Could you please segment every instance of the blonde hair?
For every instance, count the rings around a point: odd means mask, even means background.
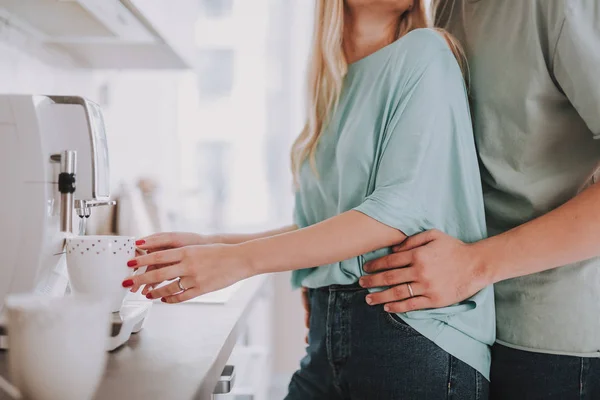
[[[344,24],[344,0],[317,0],[315,15],[311,54],[309,60],[308,77],[307,116],[305,126],[293,144],[291,154],[292,174],[297,185],[300,167],[308,159],[314,172],[317,173],[315,157],[315,153],[322,131],[329,115],[335,109],[341,93],[344,78],[347,72],[348,66],[342,47]],[[396,40],[415,29],[430,27],[424,0],[414,0],[413,7],[405,12],[399,19],[396,34]],[[452,51],[456,57],[464,75],[466,70],[466,59],[459,43],[455,38],[442,29],[435,28],[439,33],[443,35]]]

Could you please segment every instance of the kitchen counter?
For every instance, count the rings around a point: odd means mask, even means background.
[[[132,336],[127,344],[109,354],[108,366],[95,399],[100,400],[138,399],[151,400],[175,399],[179,400],[194,399],[210,399],[216,384],[238,338],[243,331],[245,320],[254,300],[260,295],[261,289],[266,282],[268,276],[259,276],[246,280],[226,304],[185,303],[174,305],[155,303],[141,332]],[[0,375],[7,376],[7,352],[0,353]],[[0,391],[0,400],[10,399],[7,395]]]

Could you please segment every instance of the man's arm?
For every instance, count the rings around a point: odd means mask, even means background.
[[[396,253],[366,265],[365,270],[369,272],[388,271],[361,278],[361,283],[366,287],[400,285],[407,282],[422,288],[421,299],[405,299],[398,295],[406,291],[394,288],[368,296],[374,304],[394,302],[386,306],[390,311],[401,312],[422,308],[439,307],[450,305],[468,298],[487,285],[503,280],[544,271],[600,255],[600,186],[595,184],[557,209],[500,235],[472,244],[466,244],[440,232],[430,231],[411,237],[395,249]],[[600,83],[598,72],[600,68],[600,9],[595,0],[567,1],[565,8],[565,18],[553,58],[553,70],[557,83],[586,123],[595,138],[600,138]],[[417,276],[415,285],[409,276]]]
[[[395,253],[365,265],[365,271],[375,274],[361,278],[361,285],[365,287],[377,287],[399,285],[398,289],[394,288],[367,296],[374,304],[396,302],[386,305],[390,312],[405,312],[420,308],[435,308],[451,305],[466,299],[488,285],[504,280],[543,271],[600,255],[598,240],[600,236],[600,185],[596,184],[560,207],[545,215],[497,236],[472,244],[466,244],[441,232],[429,231],[411,237],[394,249]],[[417,298],[409,299],[402,297],[406,292],[402,286],[407,282],[422,289]],[[376,273],[383,270],[389,271]]]
[[[600,236],[600,185],[594,184],[588,189],[564,205],[541,217],[529,222],[503,234],[487,239],[474,246],[482,256],[482,260],[488,260],[486,269],[491,283],[530,274],[558,267],[594,257],[600,256],[600,247],[598,243]]]

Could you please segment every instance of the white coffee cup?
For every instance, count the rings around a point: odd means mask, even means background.
[[[127,262],[135,257],[135,238],[126,236],[76,236],[67,239],[67,266],[72,292],[77,293],[99,295],[109,299],[111,311],[118,312],[129,289],[122,287],[122,280],[133,274],[133,270],[127,266]]]
[[[34,400],[84,400],[92,398],[98,387],[106,365],[107,357],[106,349],[110,330],[110,315],[107,301],[96,297],[80,295],[64,297],[52,297],[36,294],[9,295],[6,300],[8,319],[9,365],[11,380],[20,391],[24,398]]]

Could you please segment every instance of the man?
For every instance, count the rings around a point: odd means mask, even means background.
[[[395,253],[366,265],[365,270],[373,275],[360,279],[364,287],[392,286],[385,291],[368,295],[373,304],[384,304],[387,312],[400,312],[451,305],[466,299],[487,285],[495,283],[497,314],[497,343],[493,350],[491,386],[493,399],[600,399],[600,235],[600,185],[595,185],[600,173],[595,174],[600,158],[600,124],[600,0],[442,0],[436,6],[436,25],[447,29],[462,42],[470,62],[473,123],[480,157],[488,226],[490,238],[474,244],[466,244],[437,231],[428,231],[412,237],[394,249]],[[415,297],[405,299],[408,282]]]

